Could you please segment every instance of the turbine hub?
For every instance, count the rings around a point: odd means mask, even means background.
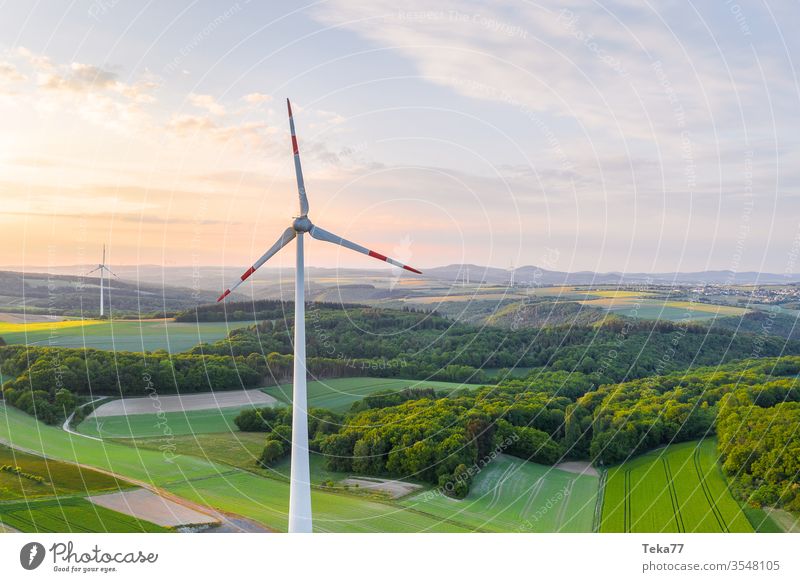
[[[296,217],[291,225],[296,232],[301,233],[309,232],[313,226],[310,220],[307,216],[303,216],[299,217]]]

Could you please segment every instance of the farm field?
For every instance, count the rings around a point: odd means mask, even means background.
[[[73,494],[86,494],[92,492],[118,491],[131,485],[106,474],[59,461],[53,460],[16,450],[0,445],[0,467],[19,467],[24,476],[12,470],[0,470],[0,501],[19,499],[31,499],[40,497]],[[41,482],[34,477],[41,477]]]
[[[657,532],[754,532],[753,527],[739,504],[732,496],[717,461],[716,443],[713,439],[676,444],[647,453],[608,470],[604,495],[601,532],[634,532],[638,533]]]
[[[285,531],[287,527],[288,495],[289,485],[285,480],[271,479],[230,466],[187,455],[177,454],[168,458],[160,451],[128,446],[110,441],[99,441],[74,436],[55,427],[45,425],[18,410],[0,404],[0,440],[63,460],[85,464],[112,471],[126,477],[154,484],[187,499],[224,511],[253,519],[272,529]],[[318,531],[359,532],[375,531],[398,532],[437,531],[469,531],[464,525],[363,497],[317,490],[312,492]]]
[[[348,411],[353,403],[375,392],[383,390],[401,390],[406,388],[429,387],[437,390],[452,391],[464,388],[475,388],[479,385],[464,384],[448,382],[357,377],[313,381],[308,383],[308,398],[309,406],[323,408],[338,412]],[[292,384],[283,384],[282,385],[263,388],[266,393],[287,404],[291,403]]]
[[[90,348],[119,351],[151,351],[163,349],[173,353],[185,351],[202,342],[212,342],[226,337],[231,329],[252,325],[252,321],[234,322],[210,322],[190,323],[176,322],[169,320],[144,320],[140,321],[124,320],[105,321],[93,320],[63,320],[65,321],[26,324],[0,323],[0,334],[8,344],[44,345],[77,348]]]
[[[249,390],[238,390],[216,391],[157,396],[159,398],[143,397],[133,397],[116,399],[99,405],[88,417],[102,417],[143,414],[151,413],[155,411],[170,412],[176,412],[241,407],[252,405],[257,406],[268,406],[276,403],[275,399],[267,395],[259,388]]]
[[[314,530],[321,532],[465,532],[470,530],[460,523],[428,514],[411,511],[399,506],[375,501],[359,496],[329,492],[313,489]],[[187,499],[210,506],[220,508],[251,518],[279,531],[287,531],[287,521],[289,486],[285,481],[265,478],[241,471],[232,474],[204,480],[200,483],[190,482],[166,486],[169,491]]]
[[[72,435],[56,427],[43,424],[17,409],[0,404],[0,442],[31,451],[35,454],[69,462],[87,465],[116,473],[128,478],[141,480],[153,484],[214,476],[226,471],[227,467],[221,467],[193,457],[180,456],[167,460],[161,452],[141,450],[111,442],[100,441]]]
[[[6,525],[22,532],[31,533],[85,533],[90,532],[133,533],[138,532],[155,533],[172,531],[154,524],[95,505],[82,498],[75,497],[37,501],[29,501],[13,503],[0,503],[0,521]]]
[[[467,524],[476,531],[525,532],[591,532],[593,528],[599,481],[597,477],[572,473],[525,461],[501,454],[483,469],[474,479],[467,497],[461,501],[428,492],[424,492],[400,502],[407,507]]]
[[[704,320],[727,316],[737,316],[745,314],[749,311],[743,308],[723,305],[714,305],[695,302],[645,298],[634,295],[635,296],[606,297],[581,301],[583,305],[590,307],[601,308],[620,315],[642,319],[656,319],[676,321],[695,320]]]
[[[169,435],[188,435],[200,433],[209,433],[230,432],[239,430],[234,423],[235,416],[251,406],[237,407],[179,412],[168,412],[160,415],[153,413],[88,418],[81,422],[77,429],[80,433],[105,439],[114,438],[155,437]]]

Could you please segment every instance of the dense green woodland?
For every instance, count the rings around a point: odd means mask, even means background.
[[[725,329],[710,330],[704,326],[610,318],[600,324],[592,325],[512,330],[458,323],[435,314],[361,307],[312,304],[308,306],[306,323],[308,366],[312,374],[323,377],[362,375],[482,383],[493,381],[495,374],[487,374],[484,370],[520,367],[545,367],[549,370],[577,371],[591,375],[596,384],[615,382],[678,370],[693,366],[713,365],[753,356],[754,336]],[[227,339],[195,347],[191,353],[246,356],[251,367],[256,367],[258,356],[265,356],[267,366],[258,369],[276,380],[284,380],[290,375],[293,331],[292,304],[264,301],[257,303],[257,314],[267,316],[257,325],[233,330]],[[800,342],[761,337],[760,357],[800,353]],[[252,316],[242,304],[232,304],[229,310],[241,305],[243,313]],[[208,313],[218,315],[226,313],[216,307]]]
[[[522,380],[510,380],[496,386],[442,395],[425,388],[390,394],[375,394],[356,404],[345,418],[315,410],[314,416],[324,422],[312,423],[309,434],[314,449],[324,454],[332,470],[415,479],[441,486],[449,494],[461,497],[469,490],[468,469],[497,451],[549,465],[563,458],[591,459],[597,464],[613,464],[665,444],[701,438],[717,432],[725,468],[738,495],[757,506],[765,503],[799,509],[800,464],[800,356],[753,360],[607,385],[580,395],[590,381],[583,373],[537,372]],[[269,432],[271,442],[260,461],[266,465],[288,453],[290,419],[277,417],[274,410],[244,412],[236,422],[241,429]]]
[[[247,365],[243,358],[186,354],[169,354],[164,351],[150,353],[112,352],[101,350],[12,345],[0,347],[0,380],[5,401],[48,423],[58,423],[71,411],[79,397],[107,395],[116,396],[141,396],[153,393],[200,392],[213,390],[227,390],[258,385],[263,378],[259,373]]]
[[[795,384],[787,381],[777,381],[755,387],[749,386],[726,395],[721,402],[717,426],[719,445],[724,470],[732,479],[735,492],[755,505],[778,505],[794,511],[800,511],[800,423],[800,394]]]

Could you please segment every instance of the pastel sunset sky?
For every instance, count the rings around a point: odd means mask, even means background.
[[[660,271],[719,269],[795,272],[800,238],[800,86],[798,74],[800,8],[797,3],[671,2],[452,2],[433,10],[427,2],[329,0],[304,4],[248,1],[144,2],[105,0],[66,2],[0,2],[0,265],[66,265],[98,262],[101,244],[109,244],[111,264],[248,265],[276,239],[298,208],[284,99],[292,98],[313,221],[336,233],[420,267],[466,262],[496,266],[535,264],[557,270]],[[307,245],[309,265],[375,267],[370,259],[321,243]],[[283,252],[273,266],[289,266],[293,254]]]

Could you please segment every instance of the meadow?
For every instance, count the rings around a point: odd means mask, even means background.
[[[679,301],[639,296],[631,295],[602,297],[598,299],[588,299],[581,302],[585,306],[604,309],[610,312],[625,316],[646,319],[676,321],[695,321],[713,319],[717,317],[736,316],[742,316],[749,311],[743,308],[723,305],[716,305],[686,301]]]
[[[109,491],[117,491],[131,485],[110,475],[75,465],[38,456],[0,445],[0,467],[19,467],[20,473],[13,470],[0,470],[0,501],[19,499],[30,499],[49,496],[85,494]]]
[[[13,503],[0,503],[0,521],[6,525],[19,531],[29,533],[82,533],[97,532],[120,533],[154,533],[167,532],[172,530],[101,507],[79,497],[73,497],[36,501],[29,501]]]
[[[350,409],[353,403],[373,393],[384,390],[401,390],[407,388],[414,388],[427,387],[442,391],[449,392],[464,388],[476,388],[477,385],[450,382],[375,378],[367,377],[346,378],[312,381],[307,384],[309,406],[323,408],[337,412],[344,412]],[[286,404],[291,404],[292,384],[287,384],[263,388],[265,392]]]
[[[166,455],[162,450],[149,450],[107,441],[100,441],[74,436],[58,428],[40,423],[27,414],[0,404],[0,441],[66,461],[85,464],[111,471],[124,477],[144,481],[193,501],[205,504],[226,512],[250,518],[278,531],[286,531],[289,485],[283,478],[272,479],[222,463],[183,454]],[[315,489],[312,493],[317,531],[366,532],[468,531],[468,527],[441,518],[363,497]]]
[[[8,344],[19,344],[81,348],[91,348],[118,351],[146,351],[165,350],[172,353],[184,352],[201,342],[212,342],[225,338],[231,329],[252,325],[252,321],[183,323],[170,320],[64,320],[57,322],[46,322],[22,324],[16,323],[0,323],[0,334]]]
[[[754,532],[754,527],[739,503],[732,496],[717,461],[716,442],[711,438],[702,440],[671,445],[642,455],[608,470],[604,493],[601,532],[668,533],[697,532],[708,533],[731,532]],[[753,510],[749,513],[759,531],[774,531],[775,527],[761,510]]]
[[[79,433],[101,438],[139,438],[175,435],[189,435],[201,433],[211,433],[230,432],[238,430],[233,420],[243,410],[249,407],[240,407],[172,412],[157,414],[139,414],[88,418],[81,422],[77,429]]]
[[[504,455],[500,455],[481,470],[474,479],[467,497],[462,500],[452,499],[436,492],[424,492],[402,501],[404,506],[469,525],[475,531],[520,532],[592,532],[593,528],[599,484],[599,478],[589,475],[580,475]]]

